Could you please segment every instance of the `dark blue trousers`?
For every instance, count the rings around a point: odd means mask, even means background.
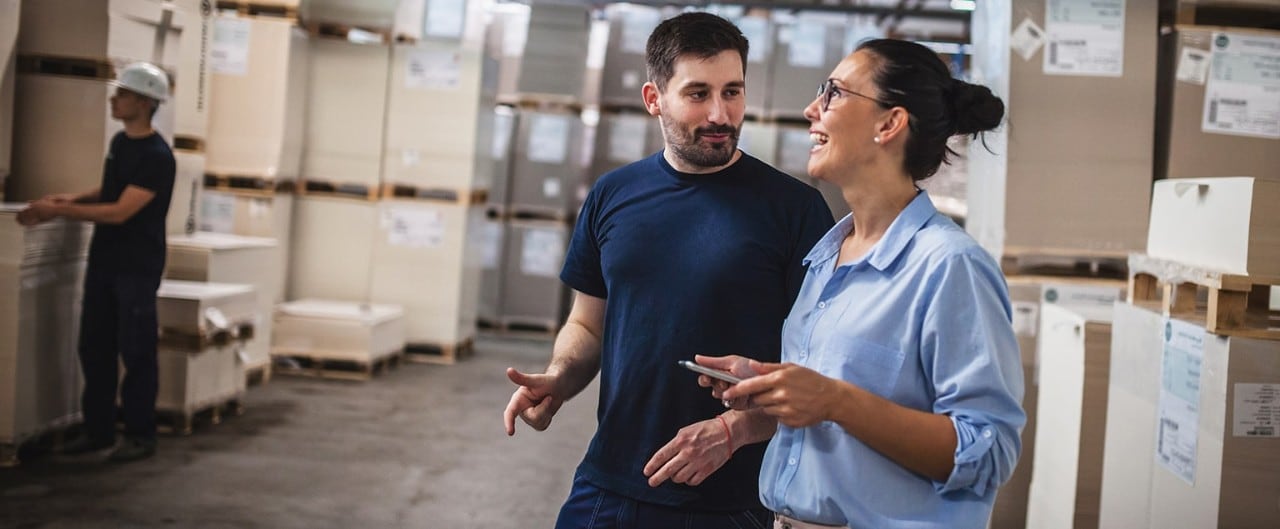
[[[91,265],[85,279],[78,352],[85,384],[82,398],[85,432],[93,441],[113,441],[117,409],[117,389],[120,397],[127,436],[153,440],[156,435],[155,405],[158,381],[157,351],[158,331],[156,296],[160,281],[159,275],[139,274],[119,274],[96,270]],[[118,369],[120,363],[124,364],[125,376],[120,380]]]
[[[561,509],[555,529],[768,529],[772,527],[773,515],[769,510],[726,512],[699,512],[637,501],[599,488],[579,476],[575,476],[573,486],[568,499]]]

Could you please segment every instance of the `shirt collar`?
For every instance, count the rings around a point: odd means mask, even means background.
[[[883,237],[872,249],[867,260],[872,267],[882,271],[894,262],[918,232],[937,212],[926,191],[920,190],[916,196],[898,216],[890,226]],[[839,221],[814,247],[803,260],[805,266],[833,258],[838,254],[844,238],[851,230],[853,223],[852,213]]]

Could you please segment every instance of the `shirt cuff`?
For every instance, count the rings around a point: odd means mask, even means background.
[[[976,425],[964,422],[953,416],[951,418],[957,437],[957,443],[953,471],[945,483],[935,483],[935,490],[939,493],[946,493],[968,489],[979,496],[985,496],[989,480],[981,479],[982,463],[995,443],[996,433],[992,425]]]

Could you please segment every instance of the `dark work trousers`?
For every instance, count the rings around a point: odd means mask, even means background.
[[[646,503],[625,497],[600,488],[577,474],[568,499],[562,507],[556,525],[556,529],[767,529],[772,527],[773,517],[771,512],[763,509],[733,512],[693,512],[671,507]]]
[[[81,400],[86,432],[93,441],[109,441],[114,439],[114,426],[117,415],[116,400],[118,385],[127,435],[143,439],[154,439],[156,434],[155,408],[158,380],[157,350],[158,332],[156,297],[161,278],[158,274],[122,274],[96,270],[90,265],[85,281],[79,344],[79,353],[85,385]],[[119,379],[118,366],[122,361],[125,371],[123,380]]]

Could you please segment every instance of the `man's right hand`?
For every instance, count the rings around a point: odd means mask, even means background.
[[[527,424],[538,431],[544,431],[563,402],[552,395],[556,377],[546,374],[526,374],[509,367],[506,372],[509,379],[520,387],[514,392],[504,413],[504,422],[508,436],[515,434],[515,419],[517,415]]]
[[[80,197],[76,194],[70,193],[61,193],[59,194],[53,194],[45,196],[42,200],[47,200],[57,204],[65,204],[77,202]]]

